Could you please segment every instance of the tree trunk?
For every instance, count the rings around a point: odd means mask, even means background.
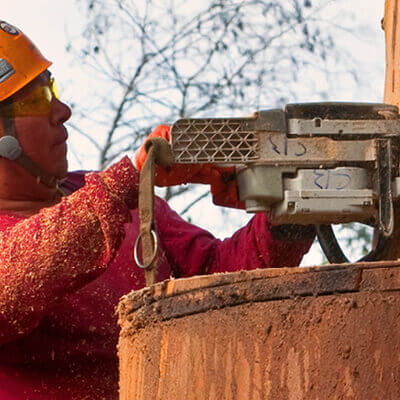
[[[400,52],[399,54],[400,46],[400,17],[399,10],[400,6],[398,0],[385,0],[385,14],[382,26],[385,32],[386,50],[386,74],[385,81],[384,102],[398,106],[400,102]]]
[[[384,97],[384,103],[395,105],[399,107],[400,103],[400,0],[385,0],[385,13],[382,26],[385,32],[386,52],[386,71]],[[391,260],[400,258],[400,209],[398,205],[395,209],[395,217],[394,232],[391,238],[382,259]]]
[[[399,363],[397,354],[400,347],[400,317],[400,262],[378,262],[348,266],[332,266],[328,268],[280,268],[262,269],[166,281],[124,296],[119,305],[119,322],[122,327],[119,342],[120,374],[120,400],[225,400],[238,399],[243,400],[400,399]]]

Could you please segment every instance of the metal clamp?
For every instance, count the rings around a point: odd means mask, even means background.
[[[154,246],[153,254],[149,262],[145,264],[142,264],[139,259],[138,254],[138,248],[142,235],[140,232],[136,240],[134,248],[134,259],[136,263],[139,267],[143,269],[147,269],[150,267],[154,260],[156,256],[158,249],[158,237],[155,231],[152,228],[151,233],[153,238]]]

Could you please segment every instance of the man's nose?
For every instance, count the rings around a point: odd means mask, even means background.
[[[52,101],[52,107],[50,116],[51,124],[54,125],[58,125],[62,124],[68,120],[71,116],[71,111],[70,107],[61,101],[55,98]]]

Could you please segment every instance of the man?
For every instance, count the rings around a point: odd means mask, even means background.
[[[138,234],[137,192],[138,172],[127,157],[103,172],[85,174],[67,173],[66,148],[67,131],[63,125],[71,115],[70,109],[57,98],[53,80],[48,70],[50,63],[19,29],[0,20],[0,309],[0,400],[47,399],[116,399],[118,395],[118,364],[116,347],[119,333],[114,309],[122,295],[145,286],[144,273],[133,261],[133,247]],[[155,214],[159,244],[157,280],[233,270],[297,265],[311,244],[312,235],[305,239],[292,241],[274,240],[264,214],[257,215],[230,239],[219,241],[209,233],[184,221],[160,199],[156,199]]]

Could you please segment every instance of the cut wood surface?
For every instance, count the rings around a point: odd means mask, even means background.
[[[400,103],[400,0],[385,0],[385,13],[382,25],[385,32],[386,54],[386,70],[384,94],[384,103],[395,105],[399,107]],[[393,260],[400,258],[400,209],[398,204],[395,209],[395,217],[394,232],[384,253],[382,259]]]
[[[167,281],[125,296],[119,304],[119,322],[122,328],[119,344],[120,374],[120,400],[289,400],[356,399],[400,399],[399,361],[400,335],[400,262],[376,262],[313,268],[301,268],[247,271]]]

